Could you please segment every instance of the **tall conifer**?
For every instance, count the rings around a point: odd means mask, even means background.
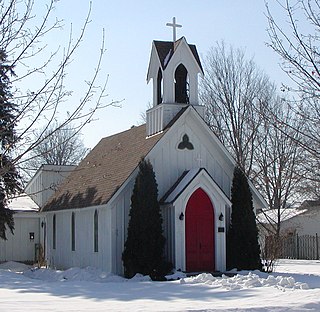
[[[162,228],[162,220],[158,198],[158,193],[157,184],[154,171],[150,161],[146,160],[141,160],[138,174],[136,178],[131,200],[130,218],[128,228],[128,235],[125,244],[125,248],[122,257],[125,270],[125,276],[130,278],[137,273],[157,278],[162,275],[165,265],[163,257],[163,252],[165,241]]]
[[[239,270],[252,270],[256,269],[261,270],[262,266],[260,256],[260,247],[258,243],[258,231],[255,219],[255,214],[253,208],[252,195],[247,178],[243,172],[239,167],[235,167],[231,192],[232,211],[230,228],[228,232],[227,247],[227,265],[229,269],[236,268]]]
[[[17,138],[15,130],[16,123],[17,107],[12,101],[12,95],[10,91],[10,76],[14,75],[13,68],[6,63],[6,54],[0,50],[0,141],[0,218],[0,239],[6,240],[6,230],[9,229],[13,234],[14,227],[13,212],[7,208],[7,200],[9,196],[14,194],[21,189],[19,180],[21,179],[12,161],[11,155],[14,149]]]

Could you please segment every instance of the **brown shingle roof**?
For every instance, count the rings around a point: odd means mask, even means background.
[[[145,125],[141,125],[115,135],[102,139],[97,145],[59,187],[57,191],[44,207],[41,211],[51,211],[85,207],[103,204],[107,203],[118,189],[127,179],[137,166],[142,157],[146,156],[152,148],[160,139],[164,133],[147,138]]]
[[[155,46],[158,54],[162,69],[165,69],[174,52],[179,45],[183,37],[181,38],[175,42],[169,41],[154,41]],[[200,58],[197,51],[196,46],[192,44],[188,44],[189,47],[194,57],[202,71],[203,71],[201,63]]]

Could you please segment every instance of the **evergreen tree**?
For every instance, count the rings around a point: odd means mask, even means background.
[[[232,209],[230,230],[229,228],[227,243],[227,265],[228,269],[236,268],[239,270],[253,270],[257,269],[261,271],[262,267],[260,256],[260,247],[258,241],[258,231],[255,219],[255,214],[253,209],[252,194],[250,190],[247,178],[243,172],[239,167],[235,167],[234,173],[231,194]]]
[[[9,76],[15,75],[12,67],[6,64],[6,54],[0,50],[0,141],[1,139],[0,146],[0,238],[6,240],[6,230],[9,229],[13,234],[14,227],[13,212],[7,208],[7,200],[9,196],[14,194],[21,189],[19,180],[21,179],[12,161],[11,155],[15,145],[17,138],[15,131],[17,109],[16,105],[12,102],[12,95],[10,91],[10,81]]]
[[[149,275],[154,279],[159,279],[164,275],[167,268],[163,256],[163,252],[165,241],[163,234],[162,221],[158,199],[158,193],[157,184],[152,166],[150,162],[143,159],[139,164],[139,171],[136,178],[131,200],[130,218],[128,228],[128,234],[122,258],[125,270],[125,276],[129,278],[133,277],[136,273],[140,273],[144,275]]]

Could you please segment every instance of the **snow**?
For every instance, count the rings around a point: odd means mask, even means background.
[[[176,272],[169,277],[176,280],[165,282],[152,282],[149,277],[138,275],[129,280],[91,267],[85,268],[72,268],[64,271],[40,268],[33,268],[13,262],[4,263],[0,265],[0,311],[127,311],[230,311],[234,312],[251,311],[259,312],[274,311],[278,312],[289,311],[320,311],[320,261],[310,260],[281,260],[276,267],[276,272],[268,274],[257,271],[249,272],[245,271],[237,272],[231,277],[215,277],[210,274],[203,273],[189,278],[183,272]]]
[[[274,287],[282,290],[287,289],[307,289],[309,288],[307,283],[296,282],[293,277],[274,276],[267,274],[256,271],[258,272],[251,273],[253,272],[242,272],[232,277],[228,277],[224,275],[220,278],[213,277],[211,274],[203,273],[191,278],[183,279],[180,280],[180,283],[185,284],[187,283],[194,284],[202,283],[216,287],[221,287],[230,290],[234,290],[251,288],[267,286],[265,287]]]
[[[276,221],[278,217],[278,210],[276,209],[269,209],[258,214],[257,216],[257,220],[261,223],[276,223]],[[307,209],[289,208],[284,208],[286,209],[281,209],[280,214],[281,223],[282,222],[288,220],[295,217],[308,211]]]
[[[30,269],[30,266],[27,265],[22,263],[11,261],[10,261],[0,264],[0,269],[5,270],[7,270],[13,272],[17,272],[17,273],[26,271]]]
[[[39,208],[35,202],[31,199],[31,197],[24,193],[16,197],[9,199],[8,204],[8,206],[10,210],[19,211],[30,211],[30,212],[39,210]]]

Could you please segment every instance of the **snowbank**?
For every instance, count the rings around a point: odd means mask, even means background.
[[[71,268],[65,271],[57,270],[42,268],[28,268],[22,273],[29,278],[52,282],[55,281],[85,281],[105,283],[108,282],[136,282],[151,281],[151,278],[148,276],[144,276],[140,274],[136,274],[133,278],[129,279],[124,278],[113,274],[104,272],[99,269],[91,267],[84,268]],[[175,272],[174,274],[166,276],[168,280],[176,280],[187,276],[181,272]],[[10,268],[10,264],[3,268],[7,269]]]
[[[0,269],[7,270],[11,271],[12,272],[20,273],[30,269],[30,266],[27,265],[22,263],[12,261],[8,261],[0,264]]]
[[[121,282],[125,280],[125,279],[119,276],[110,273],[106,273],[101,270],[91,267],[87,267],[82,269],[80,268],[71,268],[65,271],[57,270],[42,268],[33,268],[23,273],[25,276],[30,278],[35,279],[52,282],[55,281],[78,281],[103,282]]]
[[[180,284],[204,284],[229,290],[236,290],[260,287],[274,287],[282,290],[289,289],[308,289],[308,283],[296,282],[292,276],[271,275],[257,271],[251,272],[247,271],[243,271],[231,277],[224,275],[221,277],[214,277],[213,275],[206,273],[199,274],[192,277],[187,277],[183,272],[175,272],[174,274],[166,276],[168,280],[180,279]],[[65,271],[54,270],[50,269],[41,269],[35,268],[24,270],[24,275],[29,278],[47,281],[58,281],[62,282],[69,281],[84,281],[104,283],[111,282],[147,282],[151,281],[150,277],[139,274],[135,275],[132,279],[127,279],[110,273],[106,273],[98,269],[90,267],[81,269],[79,268],[71,268]],[[11,264],[15,268],[15,265],[8,263],[7,266],[9,269]]]
[[[296,282],[292,276],[288,277],[268,275],[264,273],[258,272],[243,272],[245,273],[238,274],[233,277],[228,277],[224,275],[221,277],[215,277],[210,274],[204,273],[198,275],[193,277],[180,279],[180,284],[196,284],[201,283],[230,290],[234,290],[247,288],[262,287],[274,287],[278,288],[282,290],[287,289],[309,289],[307,283]]]
[[[158,311],[183,312],[187,311],[226,312],[261,312],[272,311],[283,312],[292,311],[296,312],[305,311],[316,312],[320,311],[320,261],[304,260],[280,260],[276,272],[269,275],[261,272],[233,272],[238,275],[231,277],[215,277],[210,274],[202,274],[192,277],[186,277],[182,272],[175,272],[172,278],[181,277],[180,281],[156,282],[151,281],[149,277],[138,275],[129,280],[92,268],[74,268],[64,271],[30,268],[19,263],[11,262],[0,265],[0,292],[1,312],[44,311],[86,312],[91,311],[102,312],[107,311]]]

